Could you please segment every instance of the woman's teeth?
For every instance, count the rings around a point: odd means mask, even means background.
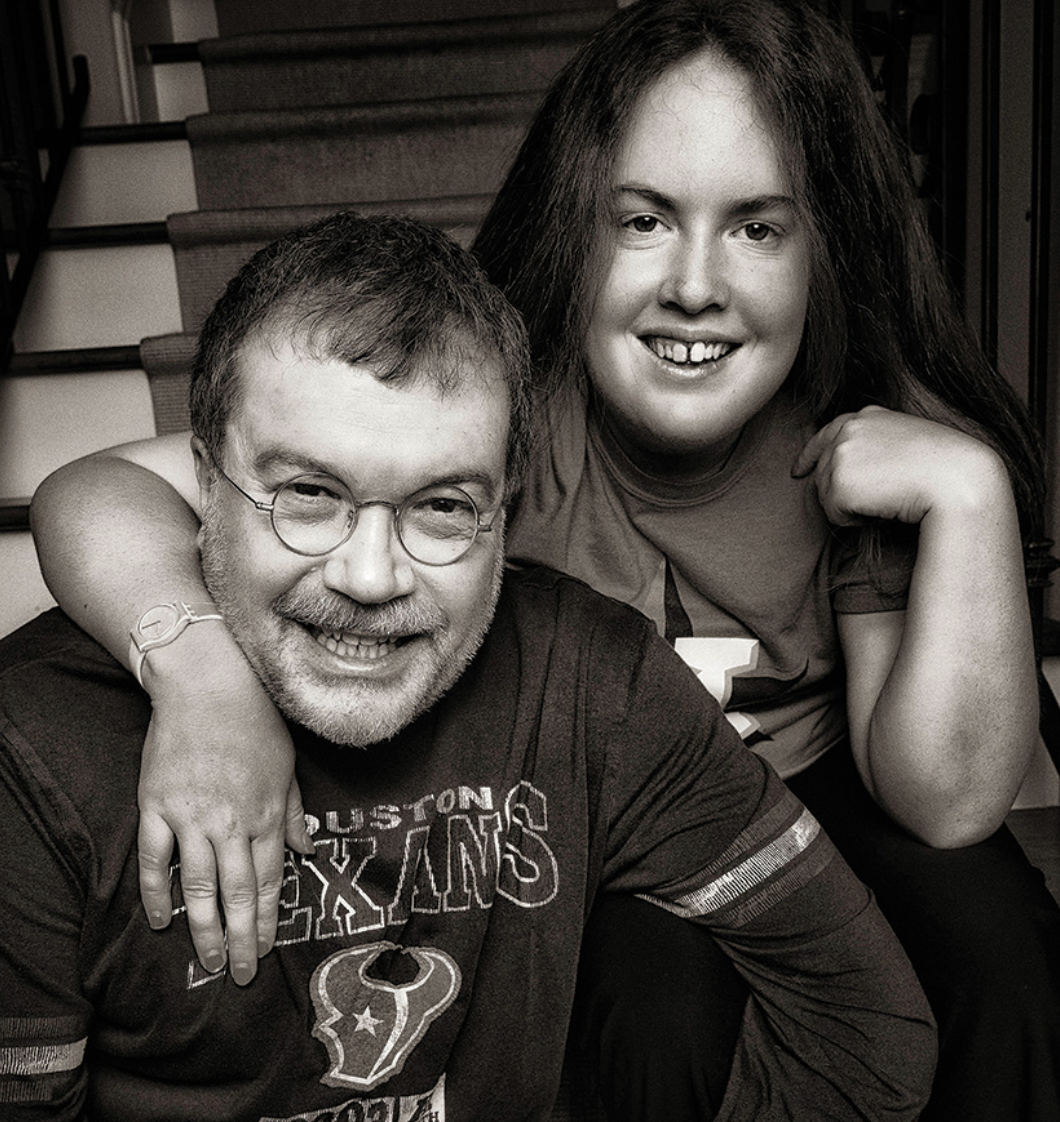
[[[697,364],[716,361],[734,349],[734,345],[726,342],[711,342],[697,341],[690,344],[656,337],[648,338],[648,345],[658,357],[680,364]]]
[[[344,657],[372,660],[377,659],[389,654],[397,648],[398,642],[389,636],[374,636],[336,631],[324,631],[314,627],[313,632],[317,642],[332,652]]]

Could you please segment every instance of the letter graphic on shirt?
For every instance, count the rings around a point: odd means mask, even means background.
[[[295,859],[291,853],[286,851],[279,905],[279,916],[274,946],[280,946],[309,941],[312,933],[312,907],[301,902],[301,881]],[[302,864],[306,864],[305,858],[301,858]]]
[[[311,1033],[327,1047],[331,1067],[320,1081],[330,1086],[369,1090],[401,1071],[408,1056],[436,1018],[451,1005],[460,990],[461,974],[456,962],[442,950],[429,947],[402,948],[390,942],[383,941],[342,950],[324,960],[314,972],[310,982],[310,994],[317,1016]],[[369,977],[367,971],[384,951],[399,951],[412,957],[418,967],[414,980],[400,985]]]
[[[499,875],[501,815],[496,813],[478,815],[479,833],[475,829],[469,814],[452,815],[448,820],[448,852],[449,856],[448,885],[444,898],[445,911],[466,911],[471,907],[472,897],[479,908],[491,907]]]
[[[732,697],[734,676],[742,672],[753,670],[757,667],[760,647],[760,641],[754,638],[720,637],[679,637],[674,640],[675,650],[696,673],[700,681],[722,706],[730,723],[745,740],[760,729],[759,723],[745,713],[729,712],[726,708]]]
[[[423,826],[409,830],[406,836],[402,865],[394,898],[388,909],[388,923],[401,924],[407,922],[412,912],[437,914],[441,909],[441,899],[427,846],[430,834],[429,827]]]
[[[504,810],[507,831],[497,892],[514,903],[527,908],[542,906],[554,898],[558,890],[559,871],[556,857],[542,835],[548,830],[546,795],[524,779],[507,794]]]
[[[320,881],[320,894],[314,938],[323,939],[381,929],[386,925],[384,913],[357,883],[365,866],[375,856],[376,844],[373,838],[352,838],[344,836],[336,838],[317,838],[315,842],[317,851],[315,857],[303,862],[304,867]]]

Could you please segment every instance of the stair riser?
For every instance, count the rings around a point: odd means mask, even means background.
[[[543,12],[617,8],[617,3],[604,0],[300,0],[296,4],[290,0],[214,0],[219,31],[222,36],[282,30],[298,30],[451,20],[490,16],[506,16]]]
[[[167,244],[142,246],[47,250],[42,254],[35,269],[14,337],[15,351],[23,352],[138,344],[144,335],[179,330],[179,302],[173,252]]]
[[[171,213],[196,209],[197,203],[190,149],[186,141],[175,141],[91,145],[75,148],[71,154],[50,220],[51,227],[62,227],[163,220]]]
[[[28,376],[9,376],[0,383],[0,497],[28,497],[50,472],[70,460],[110,446],[155,435],[151,400],[144,372],[127,370]]]
[[[492,193],[498,188],[529,123],[530,113],[466,120],[425,122],[400,128],[356,131],[339,124],[320,132],[286,136],[264,134],[227,137],[227,143],[193,144],[192,151],[200,207],[214,209],[317,204],[469,194]]]
[[[307,208],[283,210],[270,217],[267,230],[262,225],[239,236],[237,225],[226,240],[208,236],[196,240],[183,230],[175,230],[173,243],[183,326],[188,333],[197,331],[229,280],[253,253],[281,235],[336,208],[329,206],[319,210]],[[440,228],[465,247],[472,243],[489,197],[484,197],[475,205],[451,206],[444,200],[425,204],[363,205],[359,207],[362,213],[383,210],[411,214]],[[194,222],[194,215],[173,216],[188,225]]]
[[[544,45],[511,44],[484,48],[450,48],[410,54],[384,52],[356,57],[288,58],[207,65],[205,73],[210,110],[221,111],[400,101],[422,97],[425,90],[440,96],[517,92],[543,90],[577,48],[580,38]]]
[[[4,596],[0,598],[0,635],[6,635],[44,611],[55,606],[55,602],[48,591],[38,566],[31,535],[27,532],[6,532],[0,535],[0,570],[4,575]]]

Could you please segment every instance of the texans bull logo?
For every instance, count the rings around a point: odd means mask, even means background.
[[[427,947],[404,948],[385,941],[339,951],[318,965],[309,985],[318,1020],[312,1033],[326,1045],[332,1066],[321,1081],[331,1086],[369,1090],[399,1072],[411,1051],[437,1017],[451,1004],[460,990],[461,974],[455,961],[439,949]],[[413,958],[418,968],[416,977],[408,983],[397,984],[369,977],[367,971],[384,951],[402,951]]]

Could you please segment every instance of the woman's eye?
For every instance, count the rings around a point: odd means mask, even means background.
[[[656,232],[660,225],[660,221],[656,216],[648,214],[640,214],[627,219],[623,222],[623,226],[627,229],[639,234],[650,234]]]
[[[757,222],[753,222],[744,226],[743,230],[748,239],[755,242],[762,242],[768,240],[770,236],[775,234],[774,228],[765,223]]]

